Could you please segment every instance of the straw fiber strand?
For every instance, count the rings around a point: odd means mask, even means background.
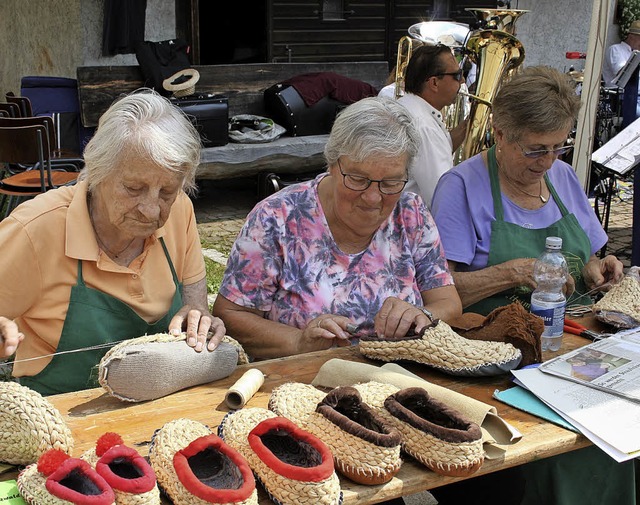
[[[283,505],[338,505],[341,500],[341,493],[339,479],[334,471],[328,479],[316,482],[295,480],[285,477],[271,469],[252,449],[248,440],[249,433],[261,422],[267,419],[278,417],[273,412],[259,408],[244,408],[244,409],[230,413],[223,420],[219,428],[220,436],[231,446],[237,450],[246,458],[258,479],[262,483],[269,494],[279,503]]]
[[[449,373],[464,375],[484,366],[508,364],[521,357],[521,352],[512,345],[507,343],[465,339],[457,334],[443,321],[439,321],[435,327],[428,328],[421,337],[392,340],[382,340],[375,338],[360,338],[359,349],[362,354],[369,358],[388,362],[404,360],[412,361],[429,365]]]
[[[198,438],[211,435],[212,431],[205,425],[199,422],[182,418],[170,422],[166,424],[154,434],[150,448],[149,457],[151,465],[155,472],[159,485],[165,494],[169,496],[174,503],[182,505],[206,505],[213,502],[206,501],[191,494],[180,481],[173,466],[173,458],[176,453],[184,449]],[[244,501],[224,504],[225,505],[253,505],[258,503],[256,490],[254,489],[252,495]]]
[[[14,382],[0,382],[0,460],[11,464],[22,465],[28,465],[36,462],[43,453],[52,448],[61,450],[67,453],[71,452],[73,448],[73,440],[71,432],[59,411],[47,400],[38,393],[26,387]]]
[[[633,327],[640,323],[640,279],[637,278],[638,272],[637,267],[632,267],[629,274],[625,275],[621,282],[613,286],[593,307],[596,317],[600,320],[618,327],[625,328]],[[619,314],[627,317],[620,317]]]
[[[278,415],[289,419],[296,424],[303,428],[306,424],[310,416],[316,409],[319,403],[325,398],[326,394],[311,385],[294,382],[289,382],[276,387],[272,392],[269,401],[269,409]]]

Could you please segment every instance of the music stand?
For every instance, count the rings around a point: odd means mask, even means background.
[[[604,209],[601,216],[596,200],[595,210],[603,226],[604,230],[608,231],[611,202],[616,188],[616,179],[624,177],[635,169],[640,162],[640,118],[638,118],[620,132],[592,154],[592,163],[601,175],[601,182],[604,186]],[[604,256],[606,245],[600,253]]]
[[[627,61],[625,65],[619,70],[615,76],[612,81],[612,86],[617,86],[621,88],[625,88],[629,80],[640,64],[640,51],[634,50],[631,56]]]

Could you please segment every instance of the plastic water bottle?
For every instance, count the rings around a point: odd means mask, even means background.
[[[561,344],[563,331],[566,301],[563,291],[563,287],[569,275],[566,260],[561,252],[562,244],[562,239],[558,237],[546,237],[545,250],[535,262],[533,275],[537,285],[531,296],[531,312],[544,320],[544,331],[542,335],[542,350],[559,351]]]

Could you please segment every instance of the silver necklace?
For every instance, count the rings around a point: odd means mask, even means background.
[[[507,183],[514,189],[528,196],[535,198],[539,198],[542,203],[547,203],[548,199],[543,196],[543,181],[544,180],[540,179],[540,191],[538,195],[530,193],[519,187],[514,183],[510,179],[505,172],[504,178]],[[496,156],[496,163],[498,167],[499,172],[504,173],[499,162]]]

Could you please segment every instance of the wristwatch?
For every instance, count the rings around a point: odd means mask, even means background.
[[[437,322],[436,321],[436,319],[432,313],[432,312],[423,306],[418,306],[416,305],[415,307],[426,315],[429,319],[431,323]]]

